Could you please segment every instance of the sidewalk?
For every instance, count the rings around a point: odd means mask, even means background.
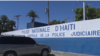
[[[73,53],[62,52],[56,51],[52,51],[50,55],[48,56],[94,56],[92,55],[86,55]]]

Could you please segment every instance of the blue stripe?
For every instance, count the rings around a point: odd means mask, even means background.
[[[87,37],[89,38],[83,38],[79,37],[81,38],[34,38],[34,40],[35,40],[39,43],[50,45],[51,49],[57,51],[71,52],[76,53],[85,54],[96,55],[100,55],[100,38],[98,37],[93,37],[95,38],[91,37],[93,38],[89,37],[91,38]]]

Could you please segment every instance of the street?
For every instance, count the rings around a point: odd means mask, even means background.
[[[48,56],[94,56],[92,55],[86,55],[73,53],[62,52],[56,51],[52,51],[50,55]]]

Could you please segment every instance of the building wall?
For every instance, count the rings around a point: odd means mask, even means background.
[[[99,23],[100,25],[100,19],[95,19],[93,20],[79,21],[75,22],[60,24],[47,26],[34,28],[20,30],[8,32],[2,33],[2,35],[7,35],[5,34],[14,35],[23,35],[28,36],[34,39],[39,43],[50,45],[51,49],[57,51],[71,52],[74,53],[88,54],[95,55],[100,55],[100,28]]]
[[[27,28],[34,28],[34,23],[27,23]]]
[[[35,27],[39,27],[46,26],[49,24],[39,22],[35,22]]]
[[[32,23],[27,23],[27,28],[34,28],[34,26],[37,27],[45,26],[49,25],[45,23],[35,22],[35,25],[32,21]]]
[[[50,45],[51,49],[57,51],[69,52],[74,53],[84,54],[95,55],[100,55],[100,37],[98,38],[99,37],[95,38],[90,38],[92,37],[87,38],[83,38],[79,37],[81,38],[32,38],[34,39],[39,43]]]

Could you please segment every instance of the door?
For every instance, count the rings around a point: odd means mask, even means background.
[[[25,39],[27,43],[27,53],[30,54],[34,54],[39,53],[39,49],[35,41],[31,38],[27,38],[29,37],[25,38]]]
[[[26,53],[26,46],[27,48],[26,41],[24,41],[24,37],[14,37],[14,49],[17,53],[19,55],[26,55],[27,51]]]
[[[5,36],[1,37],[0,38],[0,54],[2,54],[6,51],[11,50],[13,50],[13,37]]]

